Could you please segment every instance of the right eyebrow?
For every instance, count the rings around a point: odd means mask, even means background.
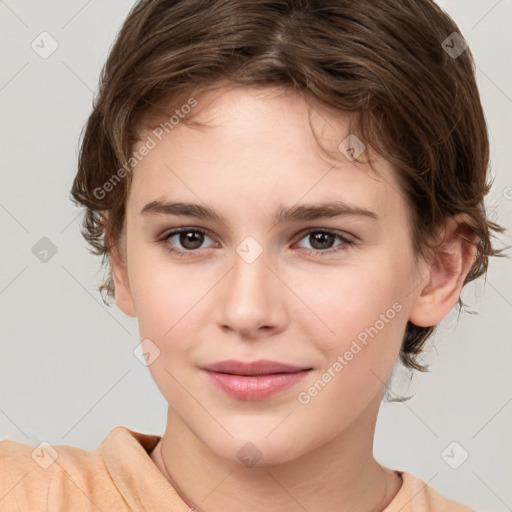
[[[210,207],[191,203],[155,200],[146,204],[141,211],[141,215],[167,215],[188,216],[203,219],[209,219],[218,221],[227,225],[226,219]]]

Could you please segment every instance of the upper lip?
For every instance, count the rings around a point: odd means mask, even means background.
[[[292,373],[312,369],[305,367],[297,366],[269,360],[262,360],[247,362],[232,360],[226,360],[207,365],[202,367],[202,369],[208,371],[238,375],[263,375],[279,373]]]

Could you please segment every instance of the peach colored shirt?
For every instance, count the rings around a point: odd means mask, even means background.
[[[44,446],[35,450],[32,446],[7,440],[0,441],[0,512],[53,512],[64,511],[81,512],[85,511],[106,512],[142,511],[155,512],[186,512],[190,510],[152,460],[149,455],[161,437],[133,431],[123,426],[118,426],[111,431],[94,453],[69,445]],[[421,480],[406,472],[401,472],[403,483],[401,489],[384,512],[474,512],[468,507],[444,498]]]

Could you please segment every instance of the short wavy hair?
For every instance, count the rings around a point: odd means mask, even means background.
[[[488,181],[489,147],[487,127],[475,78],[473,57],[452,18],[431,0],[210,0],[149,0],[136,3],[122,26],[101,73],[99,91],[82,135],[77,174],[71,189],[72,203],[86,207],[81,231],[94,254],[102,255],[109,272],[99,290],[106,304],[115,296],[110,257],[121,252],[126,200],[131,181],[130,164],[140,125],[149,112],[165,113],[169,105],[180,106],[184,100],[228,82],[236,86],[280,87],[314,99],[334,112],[349,113],[357,122],[357,137],[391,163],[411,209],[411,234],[416,255],[429,253],[437,231],[449,217],[464,213],[476,241],[476,256],[464,284],[486,273],[489,257],[500,255],[490,239],[504,229],[487,217],[483,201],[492,184]],[[426,370],[417,358],[436,327],[420,327],[408,322],[399,358],[407,368]]]

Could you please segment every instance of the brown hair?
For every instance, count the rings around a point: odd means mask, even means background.
[[[95,255],[103,255],[103,264],[109,264],[108,277],[98,290],[112,299],[114,292],[109,255],[120,254],[127,194],[131,180],[130,168],[136,165],[132,152],[140,124],[149,111],[163,112],[162,105],[178,107],[198,94],[224,82],[242,86],[282,87],[313,98],[333,110],[357,115],[357,137],[391,163],[411,207],[411,232],[416,254],[426,254],[437,231],[447,218],[463,212],[470,220],[468,227],[475,236],[476,258],[465,280],[465,284],[486,273],[489,256],[500,255],[491,242],[491,231],[500,232],[504,229],[487,218],[483,201],[491,186],[487,179],[489,144],[486,124],[475,79],[472,53],[463,46],[456,23],[431,0],[149,0],[136,3],[122,26],[101,74],[99,90],[81,142],[78,171],[71,192],[74,202],[87,208],[81,231]],[[419,327],[408,322],[400,357],[408,368],[425,369],[416,359],[435,327]]]

